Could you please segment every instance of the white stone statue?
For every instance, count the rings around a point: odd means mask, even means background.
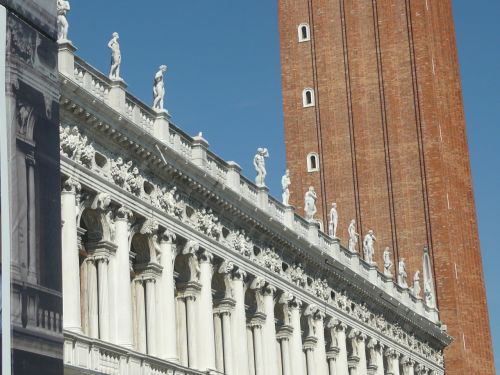
[[[113,80],[121,80],[120,76],[121,54],[119,43],[119,35],[116,31],[112,35],[112,39],[108,42],[108,46],[111,50],[111,66],[110,71],[109,78]]]
[[[338,216],[337,207],[336,203],[332,203],[332,207],[329,214],[329,236],[335,238],[336,238],[336,234],[338,223]]]
[[[253,162],[257,175],[255,179],[256,185],[259,187],[264,187],[265,185],[265,178],[267,173],[265,165],[265,158],[269,157],[269,154],[267,148],[258,148],[255,156]]]
[[[356,231],[356,223],[355,219],[352,219],[350,223],[348,228],[349,240],[348,247],[349,251],[354,252],[356,252],[356,247],[358,240],[359,235]]]
[[[310,186],[308,190],[305,194],[304,201],[304,205],[305,219],[311,222],[312,221],[314,220],[314,215],[316,214],[317,210],[315,203],[317,199],[317,195],[315,191],[313,186]]]
[[[365,260],[368,264],[373,265],[376,263],[373,261],[374,251],[374,243],[376,240],[373,230],[369,230],[367,234],[365,236],[363,242],[363,247]]]
[[[288,169],[286,169],[286,171],[281,180],[282,190],[282,201],[283,205],[287,206],[291,205],[289,203],[290,194],[289,187],[291,184],[290,173]]]
[[[407,274],[406,269],[405,258],[401,258],[399,262],[398,273],[398,283],[401,287],[406,288],[408,288],[407,279]]]
[[[68,11],[70,11],[70,6],[69,1],[65,0],[57,0],[57,18],[58,40],[59,42],[63,41],[67,41],[68,32],[69,24],[66,17]]]
[[[417,270],[414,275],[413,279],[413,283],[412,292],[413,296],[417,298],[420,298],[421,287],[420,286],[420,272],[421,271]]]
[[[164,111],[164,101],[165,91],[164,78],[164,74],[167,70],[167,65],[161,65],[158,71],[155,76],[154,80],[153,89],[153,95],[154,99],[153,104],[153,109],[160,111]]]
[[[393,265],[393,263],[391,257],[391,253],[389,247],[386,247],[383,253],[384,269],[384,275],[390,277],[392,277],[391,269]]]

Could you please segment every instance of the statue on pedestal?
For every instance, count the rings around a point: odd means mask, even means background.
[[[69,24],[66,17],[68,11],[70,11],[70,6],[69,1],[65,0],[57,0],[57,20],[58,38],[58,42],[65,41],[69,40],[67,38],[68,34]]]
[[[349,225],[348,229],[349,239],[348,248],[350,252],[356,252],[356,247],[358,240],[359,235],[356,231],[356,223],[355,219],[352,219]]]
[[[373,265],[375,264],[373,260],[374,252],[374,243],[376,240],[373,230],[369,230],[367,235],[364,237],[363,244],[363,248],[364,252],[365,260],[368,264]]]
[[[338,216],[337,207],[336,203],[332,203],[332,207],[329,214],[329,236],[335,238],[336,238],[336,234],[338,223]]]
[[[113,80],[121,80],[120,76],[121,54],[119,43],[119,35],[116,31],[112,35],[112,39],[108,42],[108,46],[111,50],[111,66],[110,71],[109,78]]]
[[[304,205],[305,219],[308,221],[312,222],[314,219],[314,215],[316,214],[317,210],[315,203],[317,199],[317,195],[315,191],[313,186],[310,186],[308,190],[305,194],[304,201]]]
[[[258,187],[264,187],[265,185],[265,178],[267,173],[265,165],[265,158],[269,157],[269,153],[267,149],[268,148],[258,148],[255,156],[253,162],[257,175],[255,179],[255,182]]]
[[[383,253],[384,269],[384,275],[390,277],[392,277],[392,274],[390,270],[392,268],[393,264],[389,247],[386,247]]]
[[[289,202],[290,194],[289,187],[291,184],[290,174],[288,169],[286,169],[285,175],[283,175],[281,180],[282,190],[282,201],[283,205],[288,206],[289,206]]]
[[[167,65],[161,65],[158,71],[155,76],[154,80],[153,89],[153,99],[154,97],[153,105],[153,109],[160,111],[164,111],[164,101],[165,91],[164,78],[164,74],[167,70]]]

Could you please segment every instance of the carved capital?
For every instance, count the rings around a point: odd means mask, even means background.
[[[81,184],[77,181],[70,177],[63,182],[63,192],[68,193],[78,194],[81,190]]]
[[[133,215],[132,211],[122,206],[118,208],[115,213],[115,220],[120,221],[125,221],[130,222],[133,216]]]
[[[167,229],[161,233],[159,237],[160,244],[161,243],[167,243],[171,244],[175,242],[176,240],[176,234],[168,229]]]

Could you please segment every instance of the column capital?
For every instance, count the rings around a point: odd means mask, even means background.
[[[341,331],[346,332],[348,327],[347,324],[346,324],[335,318],[330,318],[327,323],[327,328],[335,329],[337,331]]]
[[[123,206],[120,206],[115,212],[115,220],[118,221],[125,221],[130,222],[133,216],[133,214],[131,210]]]
[[[177,298],[186,299],[191,299],[196,300],[202,288],[201,284],[195,281],[189,281],[189,282],[178,285],[177,289],[178,293],[178,294]]]
[[[292,337],[293,331],[293,327],[289,325],[284,325],[280,327],[277,332],[277,340],[281,341],[282,340],[288,340]]]
[[[304,341],[303,348],[305,351],[314,350],[315,346],[316,347],[318,339],[316,337],[312,336],[307,336]]]
[[[412,367],[414,366],[416,362],[411,358],[405,355],[401,357],[401,363],[406,367]]]
[[[388,347],[384,350],[384,356],[388,357],[392,357],[390,358],[395,359],[399,357],[399,354],[395,349]]]
[[[336,347],[330,347],[326,353],[328,361],[329,360],[336,360],[338,355],[340,352],[340,348]]]
[[[266,314],[260,312],[256,312],[249,320],[248,325],[252,328],[257,328],[259,329],[263,327],[266,321],[267,316],[266,315]]]
[[[165,243],[169,244],[173,244],[176,240],[176,234],[170,230],[169,229],[165,229],[164,231],[159,234],[159,240],[160,244]]]
[[[63,190],[63,193],[67,193],[76,194],[80,192],[81,190],[81,184],[77,181],[71,177],[69,177],[64,181],[62,186]]]

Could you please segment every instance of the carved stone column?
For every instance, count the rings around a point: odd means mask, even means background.
[[[177,348],[176,309],[175,291],[174,268],[174,263],[177,251],[176,246],[173,242],[175,239],[175,235],[169,232],[164,232],[160,239],[160,264],[163,268],[162,273],[157,285],[159,298],[158,303],[158,321],[161,322],[161,328],[159,332],[159,346],[158,355],[163,359],[174,362],[179,362],[179,357]]]
[[[316,368],[315,364],[314,351],[316,347],[317,343],[317,338],[312,336],[308,336],[304,341],[304,343],[303,348],[306,355],[306,361],[307,375],[315,375],[316,373]]]
[[[281,351],[282,375],[292,375],[292,366],[290,352],[290,340],[292,336],[293,332],[293,327],[289,326],[290,325],[286,325],[281,327],[277,335],[277,338],[279,342]]]
[[[199,349],[199,344],[198,335],[200,334],[199,330],[197,298],[198,300],[202,286],[197,281],[190,281],[179,288],[179,298],[184,299],[186,319],[186,336],[188,345],[187,345],[188,367],[195,369],[200,369],[198,353]],[[213,319],[211,323],[213,328]]]
[[[246,324],[245,301],[245,281],[246,273],[239,269],[233,270],[229,276],[230,278],[230,288],[232,292],[232,297],[235,303],[234,310],[231,316],[232,322],[233,343],[234,347],[233,352],[235,360],[235,373],[238,375],[249,375],[249,371],[246,336]]]
[[[176,342],[178,350],[180,364],[186,367],[189,365],[188,353],[187,332],[186,300],[181,293],[176,299],[176,322],[177,340]]]
[[[252,327],[249,323],[246,327],[246,338],[247,342],[245,348],[247,352],[248,374],[249,375],[255,375],[255,358],[254,343],[253,336]]]
[[[359,363],[358,368],[357,375],[367,375],[368,373],[368,367],[366,361],[366,335],[363,333],[359,333],[356,338],[358,341],[358,351]]]
[[[215,368],[215,345],[213,318],[212,282],[213,268],[212,262],[214,257],[206,250],[202,250],[198,255],[201,289],[199,298],[197,304],[198,304],[199,350],[199,369],[203,371]]]
[[[135,295],[136,303],[135,301],[136,321],[136,340],[137,350],[142,353],[147,353],[147,342],[146,319],[145,297],[144,288],[144,279],[141,277],[139,277],[134,280],[135,291]]]
[[[378,342],[375,348],[375,353],[377,368],[376,374],[379,375],[385,375],[384,362],[384,357],[383,355],[385,347],[382,343]]]
[[[339,351],[336,363],[337,367],[337,374],[348,374],[349,370],[348,364],[347,347],[347,340],[346,335],[347,325],[337,320],[331,322],[332,326],[330,327],[336,330],[337,343]]]
[[[269,347],[265,347],[264,331],[264,327],[266,320],[265,314],[261,313],[256,313],[250,322],[251,328],[252,326],[255,360],[254,358],[255,366],[255,375],[268,375],[265,359],[264,350],[268,350]],[[271,347],[274,348],[274,345]]]
[[[225,374],[230,375],[234,375],[233,366],[233,360],[234,360],[232,348],[233,341],[232,343],[231,324],[231,313],[229,309],[225,308],[221,311],[223,331],[223,338],[224,360],[224,369]]]
[[[276,337],[275,323],[274,308],[274,297],[276,290],[276,288],[268,284],[256,292],[257,295],[262,295],[258,297],[263,299],[263,311],[266,316],[266,321],[263,328],[263,335],[265,351],[264,354],[265,361],[266,375],[278,375],[278,367],[277,352],[275,349],[277,340]]]
[[[148,355],[155,356],[157,355],[157,329],[156,298],[156,281],[157,277],[150,276],[145,279],[146,303],[146,316],[147,338],[147,351]]]
[[[63,325],[64,329],[78,333],[82,332],[80,301],[80,283],[79,260],[76,217],[77,213],[76,199],[76,195],[80,188],[80,184],[70,179],[64,183],[61,200],[61,218],[63,223],[62,230],[62,265],[64,272],[62,278],[63,302]]]
[[[216,311],[214,313],[214,327],[215,341],[216,369],[219,373],[224,373],[224,356],[223,337],[222,322],[222,318],[220,312]]]
[[[98,301],[98,296],[97,273],[96,262],[94,257],[91,256],[86,259],[87,269],[87,284],[88,306],[88,317],[89,331],[88,333],[91,338],[99,338],[99,324]]]
[[[317,345],[314,354],[315,359],[316,363],[316,373],[319,375],[328,375],[328,365],[326,355],[326,344],[324,334],[324,318],[325,316],[323,312],[319,310],[317,310],[313,317],[314,321],[315,335],[317,339]]]
[[[132,211],[122,207],[116,212],[115,225],[115,241],[117,246],[116,259],[116,289],[115,293],[116,301],[119,301],[121,307],[119,313],[116,314],[115,330],[116,334],[116,341],[118,345],[128,348],[133,348],[133,329],[132,306],[132,299],[130,283],[130,253],[129,249],[130,221],[132,217]]]
[[[328,362],[328,374],[331,375],[337,375],[337,358],[339,354],[339,348],[335,347],[331,347],[326,353],[326,358]]]
[[[98,281],[99,314],[99,336],[101,340],[108,341],[110,340],[110,326],[109,303],[109,294],[108,273],[108,269],[109,257],[105,255],[100,255],[95,258],[97,263]]]
[[[301,320],[301,310],[302,302],[296,298],[293,298],[288,304],[290,315],[290,325],[292,326],[293,330],[292,336],[290,340],[290,346],[292,369],[292,375],[302,375],[303,369],[305,368],[303,352],[302,332],[300,318]]]

